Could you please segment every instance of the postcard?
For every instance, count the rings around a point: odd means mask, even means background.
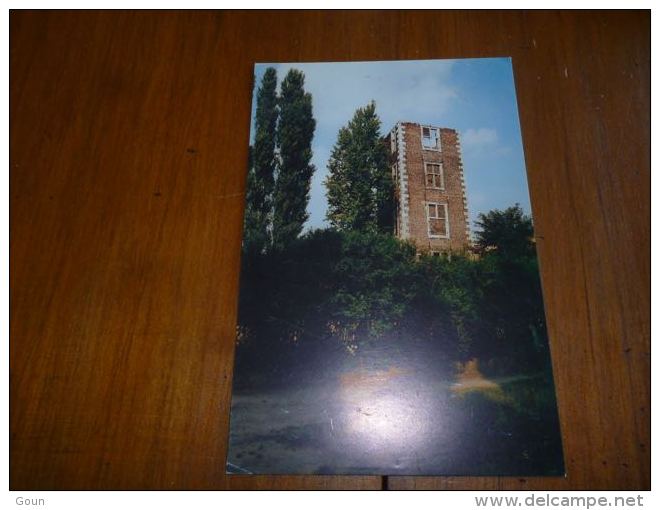
[[[495,475],[564,475],[564,464],[547,329],[511,60],[504,58],[414,61],[257,64],[250,134],[227,472],[250,474]]]

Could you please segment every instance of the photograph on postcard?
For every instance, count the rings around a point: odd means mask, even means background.
[[[256,64],[247,171],[227,473],[251,474],[496,475],[564,475],[564,463],[541,282],[511,58],[412,61]]]

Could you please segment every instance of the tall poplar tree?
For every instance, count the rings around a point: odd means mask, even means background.
[[[375,110],[375,104],[372,100],[367,106],[357,109],[351,121],[339,131],[337,140],[328,163],[329,174],[325,181],[327,199],[329,204],[327,218],[331,225],[340,230],[349,230],[391,232],[393,227],[394,204],[393,199],[394,189],[389,165],[387,148],[380,135],[381,122]]]
[[[274,175],[277,163],[276,152],[276,129],[278,117],[277,92],[277,76],[275,68],[267,68],[263,76],[257,95],[257,103],[255,117],[255,134],[254,143],[250,153],[250,165],[248,173],[247,190],[247,201],[245,219],[245,248],[249,251],[262,252],[270,245],[270,227],[272,213],[274,182]]]
[[[311,145],[316,124],[312,112],[312,95],[304,91],[304,75],[300,70],[291,69],[282,82],[279,101],[280,115],[277,131],[277,138],[280,160],[274,194],[273,225],[273,245],[277,248],[283,248],[299,235],[308,216],[306,209],[309,199],[311,178],[315,168],[311,163],[312,155]]]

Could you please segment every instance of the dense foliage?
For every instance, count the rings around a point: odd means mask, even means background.
[[[489,250],[479,257],[456,254],[449,256],[416,255],[415,247],[388,234],[330,229],[309,232],[290,244],[288,249],[244,257],[241,294],[240,315],[242,349],[260,357],[262,352],[272,362],[274,352],[285,353],[302,349],[321,349],[340,346],[348,356],[374,343],[422,337],[457,362],[476,357],[490,361],[493,371],[504,373],[513,367],[530,371],[542,370],[547,360],[545,324],[540,284],[534,246],[527,230],[515,227],[518,237],[509,236],[507,241],[523,248],[513,257],[511,251]],[[532,223],[516,206],[503,212],[492,211],[487,217],[502,215],[517,223]],[[481,221],[485,228],[477,233],[477,239],[494,239],[488,223]]]
[[[304,74],[300,71],[291,68],[282,82],[279,101],[280,116],[276,134],[280,160],[274,195],[273,228],[273,245],[282,249],[299,236],[308,217],[306,209],[309,198],[311,177],[315,169],[311,163],[312,155],[311,145],[315,129],[315,121],[312,114],[312,96],[304,90]]]
[[[476,224],[478,229],[476,245],[480,252],[484,253],[495,249],[502,258],[514,258],[533,255],[534,247],[531,241],[533,237],[533,227],[531,219],[524,214],[520,206],[518,204],[503,211],[493,210],[485,214],[480,214]]]
[[[314,166],[310,163],[312,156],[311,144],[315,128],[315,121],[312,114],[312,97],[304,89],[304,73],[294,69],[289,71],[281,84],[279,96],[277,92],[277,74],[275,68],[267,68],[257,92],[254,143],[250,148],[247,183],[243,249],[245,253],[263,254],[275,247],[281,250],[298,237],[308,216],[306,211]]]
[[[248,176],[245,218],[244,228],[247,250],[252,251],[263,252],[270,243],[270,228],[272,204],[272,196],[275,180],[275,173],[277,164],[275,132],[278,117],[277,92],[277,76],[275,68],[268,68],[265,72],[260,86],[257,93],[257,101],[255,119],[255,131],[254,144],[251,148]]]
[[[357,109],[351,121],[339,131],[337,140],[328,163],[329,174],[325,182],[327,191],[328,207],[327,217],[331,225],[340,230],[393,232],[393,185],[388,160],[388,153],[380,133],[381,122],[376,113],[375,102],[368,105]]]

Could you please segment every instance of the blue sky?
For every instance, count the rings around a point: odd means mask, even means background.
[[[305,72],[305,87],[313,96],[313,113],[317,124],[312,148],[314,155],[312,161],[316,168],[312,181],[307,228],[320,228],[326,226],[325,217],[327,206],[323,182],[327,174],[327,162],[340,128],[348,123],[356,109],[375,99],[377,112],[382,122],[381,131],[384,135],[400,120],[457,129],[460,136],[471,228],[479,213],[509,207],[518,201],[526,213],[531,213],[511,62],[508,58],[370,62],[255,64],[255,91],[252,108],[252,118],[256,107],[256,92],[266,67],[276,67],[279,82],[290,68],[295,68]]]

